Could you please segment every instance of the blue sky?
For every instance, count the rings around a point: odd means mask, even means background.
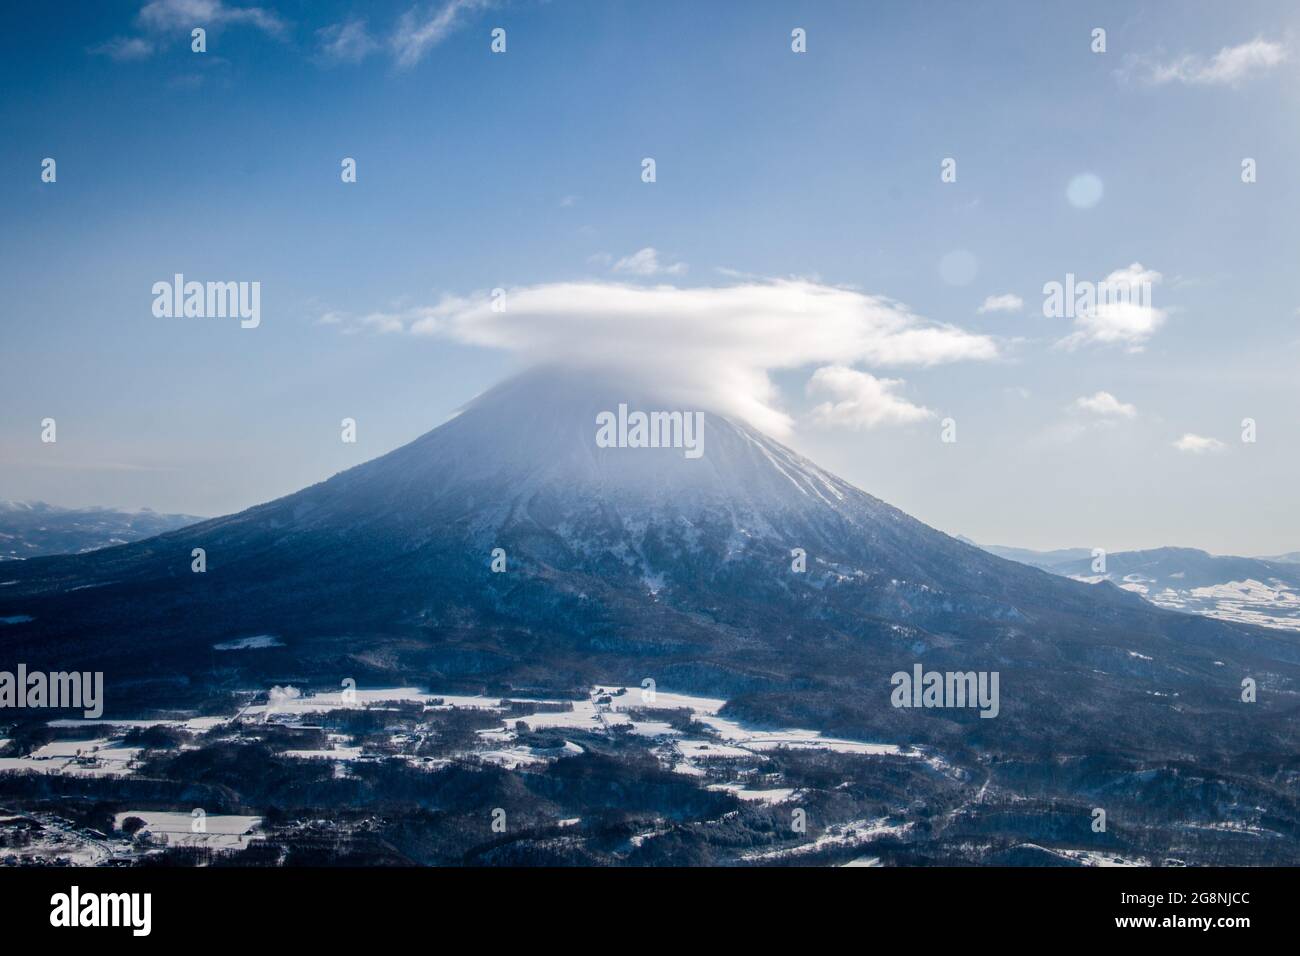
[[[770,310],[776,342],[800,342],[784,359],[750,325],[725,355],[687,339],[671,360],[826,467],[941,529],[993,544],[1127,548],[1176,544],[1253,555],[1300,548],[1295,486],[1300,467],[1300,189],[1300,9],[1288,3],[429,3],[142,1],[6,7],[0,29],[5,95],[0,101],[0,278],[0,497],[220,514],[290,492],[418,436],[512,369],[593,339],[618,360],[618,335],[713,328],[741,302]],[[1071,274],[1093,282],[1137,264],[1153,281],[1154,313],[1123,317],[1111,332],[1042,314],[1043,285]],[[154,317],[150,287],[179,271],[194,279],[260,281],[262,323]],[[521,307],[505,325],[484,314],[482,297],[499,286]],[[1069,182],[1085,174],[1101,181],[1101,200],[1082,209],[1067,198]],[[613,293],[626,294],[631,317],[611,333],[599,310]],[[558,301],[574,303],[572,323],[537,319]],[[190,51],[190,24],[207,27],[207,53]],[[343,416],[359,421],[357,444],[338,441]],[[58,443],[40,443],[42,418],[58,421]],[[340,182],[341,158],[357,159],[358,182]],[[807,53],[791,52],[792,28],[807,30]],[[507,30],[507,52],[489,51],[494,27]],[[41,182],[42,158],[57,160],[57,182]],[[1240,441],[1244,417],[1257,420],[1257,442]],[[956,159],[957,181],[941,183],[940,162]],[[642,158],[656,159],[656,182],[641,182]],[[830,331],[805,346],[803,320]],[[1106,53],[1090,50],[1093,28],[1106,29]],[[939,441],[947,417],[957,421],[957,442]],[[1240,180],[1245,157],[1256,160],[1257,182]]]

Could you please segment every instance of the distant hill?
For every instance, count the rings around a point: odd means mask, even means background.
[[[1064,576],[1093,583],[1107,581],[1142,596],[1158,606],[1222,619],[1300,631],[1300,552],[1269,558],[1212,555],[1200,549],[1169,547],[1106,554],[1104,571],[1094,571],[1092,553],[1087,549],[1063,549],[1046,552],[995,546],[980,546],[991,553]]]
[[[0,501],[0,562],[51,555],[80,553],[132,542],[201,522],[201,517],[176,514],[161,514],[148,509],[133,511],[101,507],[82,509],[62,508],[38,501],[37,502]]]
[[[1300,588],[1300,565],[1245,557],[1212,555],[1204,551],[1190,548],[1166,547],[1140,551],[1118,552],[1106,555],[1105,578],[1119,584],[1128,579],[1149,585],[1153,588],[1174,588],[1180,590],[1212,586],[1234,581],[1254,580]],[[1054,565],[1052,570],[1074,577],[1098,577],[1092,569],[1092,560],[1089,554],[1081,559]]]
[[[1263,557],[1260,560],[1285,563],[1300,563],[1300,551],[1294,551],[1283,554]]]
[[[959,535],[957,539],[975,546],[1003,558],[1047,570],[1051,570],[1057,565],[1091,558],[1091,550],[1086,548],[1069,548],[1046,551],[1037,551],[1025,548],[991,545],[981,545],[964,536]]]

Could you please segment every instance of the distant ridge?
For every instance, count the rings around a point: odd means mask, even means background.
[[[162,514],[146,508],[135,511],[107,507],[69,508],[51,505],[41,501],[0,500],[0,561],[17,560],[57,554],[80,553],[139,540],[199,522],[203,518],[179,514]]]

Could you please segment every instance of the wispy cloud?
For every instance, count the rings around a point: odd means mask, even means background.
[[[344,327],[396,332],[399,326],[412,333],[513,352],[531,363],[562,362],[623,370],[653,378],[655,382],[702,406],[737,415],[774,434],[789,433],[794,419],[780,408],[780,397],[768,374],[774,370],[824,366],[927,367],[950,362],[997,359],[999,349],[992,338],[924,319],[891,299],[804,280],[764,280],[719,287],[689,288],[596,281],[554,283],[509,289],[500,302],[485,292],[467,296],[446,296],[435,305],[373,314]],[[848,417],[856,400],[863,421],[871,419],[871,408],[885,406],[881,422],[914,413],[871,394],[868,379],[827,371],[817,385],[848,405],[841,414]],[[878,380],[879,391],[889,395],[898,382]]]
[[[1022,311],[1024,303],[1021,297],[1012,293],[997,295],[991,295],[987,297],[977,311],[981,314],[1002,312],[1015,313]]]
[[[402,15],[390,40],[390,45],[397,65],[402,68],[408,68],[418,63],[428,51],[439,44],[460,25],[465,15],[492,5],[491,0],[450,0],[439,8],[420,9],[413,8]]]
[[[115,37],[109,40],[90,48],[91,54],[104,55],[118,62],[125,62],[146,59],[154,53],[155,48],[153,41],[142,37]]]
[[[365,19],[355,19],[332,25],[316,31],[317,42],[318,59],[327,64],[358,63],[379,49],[380,45],[370,34]]]
[[[934,417],[934,413],[895,394],[894,390],[905,383],[898,379],[881,379],[859,370],[839,365],[817,368],[805,387],[809,395],[825,394],[831,398],[812,409],[808,418],[814,426],[823,427],[840,426],[861,429],[869,429],[884,425],[912,423]]]
[[[1168,61],[1162,61],[1149,56],[1133,58],[1120,74],[1127,76],[1135,73],[1147,82],[1156,85],[1175,83],[1193,86],[1237,86],[1250,77],[1278,66],[1289,58],[1289,51],[1283,43],[1258,38],[1236,46],[1222,48],[1210,58],[1189,53]]]
[[[377,312],[365,315],[357,321],[362,328],[383,334],[398,333],[405,331],[406,323],[401,315],[389,313]]]
[[[678,262],[669,264],[660,263],[658,251],[652,247],[646,247],[615,262],[611,268],[614,273],[647,277],[658,275],[683,275],[687,270],[687,264]]]
[[[147,35],[141,36],[117,36],[89,48],[89,53],[107,56],[118,62],[139,61],[150,57],[161,48],[159,41],[160,35],[181,33],[187,38],[191,30],[197,27],[212,31],[228,25],[249,25],[277,37],[287,34],[288,24],[274,12],[261,7],[241,7],[228,5],[221,0],[148,0],[136,16],[137,26]]]
[[[1201,436],[1190,432],[1173,442],[1173,446],[1180,451],[1195,454],[1222,452],[1226,447],[1223,442],[1213,438]]]
[[[146,30],[161,31],[180,29],[187,31],[195,27],[213,28],[228,25],[251,25],[271,35],[280,35],[286,31],[288,25],[276,13],[261,7],[241,7],[228,5],[221,0],[149,0],[139,12],[138,21]]]
[[[99,459],[95,460],[71,460],[27,459],[14,462],[28,467],[47,468],[58,470],[98,472],[157,473],[170,473],[180,471],[178,467],[166,465],[156,465]]]
[[[1109,392],[1103,391],[1098,391],[1094,395],[1077,398],[1071,407],[1076,410],[1105,418],[1134,418],[1138,411],[1134,405],[1122,402]]]

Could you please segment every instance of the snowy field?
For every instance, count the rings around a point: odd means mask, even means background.
[[[254,831],[261,825],[261,817],[251,816],[208,814],[202,817],[201,824],[189,813],[147,810],[129,810],[115,814],[114,827],[120,830],[124,821],[131,816],[144,821],[143,831],[147,831],[156,843],[164,843],[169,846],[195,846],[213,849],[234,850],[242,849],[259,836]],[[195,832],[200,825],[201,831]]]
[[[101,738],[93,740],[54,741],[39,747],[27,756],[0,758],[0,772],[21,771],[70,776],[97,776],[126,775],[133,772],[133,763],[143,751],[142,748],[128,747],[110,738]]]
[[[102,735],[92,740],[51,742],[22,757],[0,758],[0,770],[100,776],[132,773],[142,749],[123,745],[120,735],[135,728],[164,727],[200,734],[225,725],[236,731],[240,723],[272,722],[306,726],[313,717],[342,708],[382,709],[416,702],[431,711],[467,710],[502,713],[500,725],[477,732],[478,746],[460,753],[509,769],[525,769],[584,752],[582,746],[565,738],[560,746],[542,749],[517,744],[520,730],[564,733],[629,733],[645,740],[667,768],[692,777],[714,776],[713,788],[725,790],[748,802],[778,803],[791,799],[794,791],[783,788],[753,789],[741,779],[717,782],[720,760],[759,765],[776,748],[819,750],[864,756],[916,757],[935,763],[936,757],[888,743],[830,738],[812,730],[755,728],[720,715],[725,699],[598,684],[584,700],[540,700],[436,693],[416,687],[356,688],[309,695],[293,687],[275,687],[234,715],[148,719],[58,719],[48,725],[59,729],[97,728]],[[334,761],[338,766],[365,759],[387,759],[393,752],[371,753],[346,734],[329,734],[324,748],[281,750],[285,758]],[[688,725],[643,715],[664,710],[690,714]],[[430,761],[407,752],[411,764],[435,769],[448,761]],[[398,735],[389,743],[400,752],[416,742]],[[505,714],[507,707],[537,705],[534,713]],[[683,731],[682,726],[699,728],[694,734]]]
[[[227,716],[169,716],[157,718],[61,719],[48,722],[51,729],[92,731],[93,740],[51,740],[26,755],[0,758],[0,771],[27,771],[70,776],[138,775],[143,748],[125,745],[124,735],[140,728],[163,727],[197,735],[220,729],[227,740],[268,723],[285,728],[300,728],[311,736],[311,746],[280,749],[279,756],[292,760],[332,762],[335,777],[347,777],[357,762],[402,759],[415,768],[434,772],[457,760],[475,760],[524,773],[585,752],[582,735],[631,735],[668,770],[697,779],[702,787],[757,805],[778,806],[799,799],[799,790],[781,785],[781,776],[763,771],[777,749],[817,750],[869,759],[901,757],[919,759],[943,774],[951,769],[934,753],[883,742],[834,738],[806,729],[755,727],[722,715],[727,700],[666,691],[644,692],[640,687],[595,686],[580,700],[527,699],[439,693],[416,687],[350,688],[314,694],[289,686],[246,692],[244,707]],[[438,739],[437,721],[406,723],[403,730],[381,735],[323,731],[318,722],[324,713],[344,709],[387,711],[414,703],[431,716],[461,710],[497,721],[492,726],[477,728],[463,748],[424,757],[419,748],[426,738]],[[197,846],[226,850],[241,849],[257,837],[258,817],[208,816],[204,831],[195,833],[190,814],[176,811],[131,810],[115,814],[117,828],[130,815],[144,820],[153,846]],[[96,839],[57,824],[49,836],[50,853],[90,865],[140,851],[120,833]],[[906,827],[878,819],[829,828],[797,854],[839,845],[852,846]]]

